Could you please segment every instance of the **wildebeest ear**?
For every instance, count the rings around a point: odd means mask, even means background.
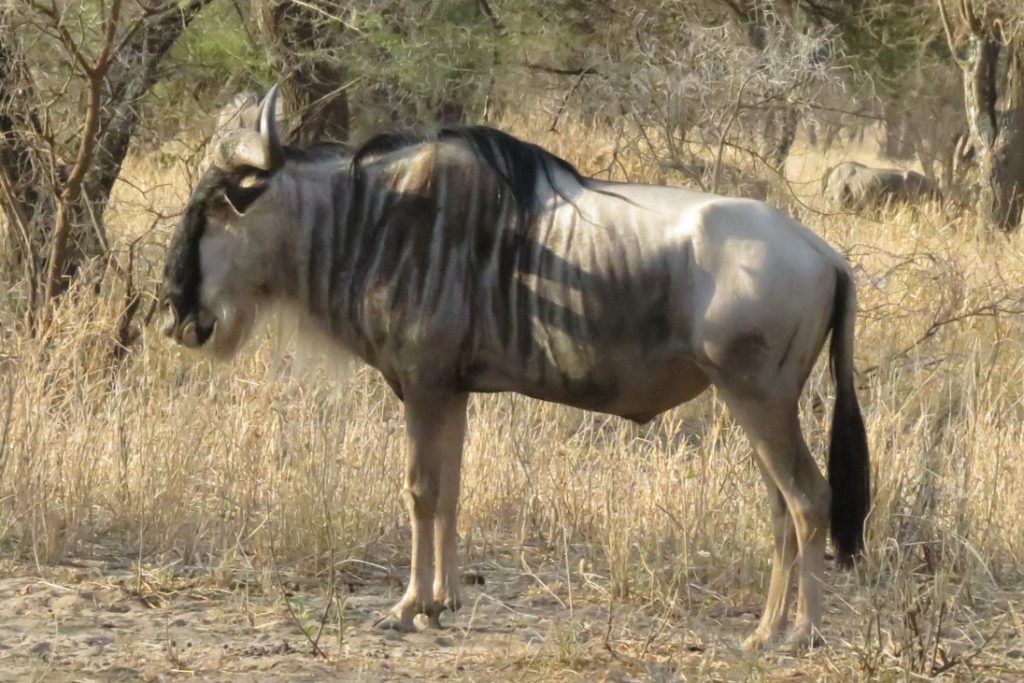
[[[224,221],[240,217],[246,213],[252,205],[266,190],[268,175],[264,172],[252,170],[230,179],[212,193],[206,205],[208,214]]]
[[[254,172],[243,175],[236,184],[229,185],[225,188],[224,195],[227,201],[238,215],[244,214],[249,208],[265,191],[267,183],[266,173]]]
[[[218,189],[218,190],[211,195],[205,206],[205,211],[207,215],[223,222],[240,217],[242,213],[235,204],[228,196],[227,188]]]

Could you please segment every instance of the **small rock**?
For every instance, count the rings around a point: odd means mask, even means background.
[[[544,642],[544,635],[533,629],[525,629],[520,633],[520,637],[528,644],[539,644]]]
[[[56,611],[71,609],[73,609],[80,606],[80,599],[78,595],[64,595],[54,600],[51,604],[51,608]]]

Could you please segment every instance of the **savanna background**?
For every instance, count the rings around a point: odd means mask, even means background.
[[[0,545],[0,680],[385,680],[1018,680],[1024,677],[1024,264],[1019,233],[1024,189],[1024,9],[1014,0],[636,0],[419,0],[5,0],[0,6]],[[509,395],[473,397],[460,512],[466,607],[443,630],[404,635],[377,633],[365,625],[399,597],[406,576],[409,535],[401,494],[404,440],[401,405],[371,370],[324,365],[269,326],[234,364],[221,366],[177,349],[159,336],[154,295],[168,237],[199,174],[218,112],[237,92],[264,89],[280,79],[293,141],[359,141],[375,131],[463,122],[494,125],[544,146],[597,177],[682,185],[768,201],[789,211],[844,252],[856,271],[860,298],[857,341],[858,387],[875,468],[867,552],[855,571],[827,573],[825,646],[810,653],[744,653],[737,645],[756,623],[771,566],[767,503],[745,439],[712,392],[643,426]],[[860,215],[839,211],[821,198],[821,178],[833,164],[847,159],[923,172],[942,187],[943,201],[883,206]],[[823,456],[834,387],[820,366],[806,388],[801,412],[811,450]]]

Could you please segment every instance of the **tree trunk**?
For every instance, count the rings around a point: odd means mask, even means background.
[[[884,153],[886,157],[898,160],[904,160],[911,159],[915,153],[915,147],[911,130],[911,124],[907,112],[898,104],[889,103],[885,108],[884,119]]]
[[[350,134],[350,109],[345,85],[349,76],[336,55],[338,43],[330,33],[339,30],[338,24],[325,22],[324,17],[339,12],[340,4],[323,0],[305,2],[253,0],[253,12],[261,33],[278,64],[278,71],[286,77],[282,85],[283,106],[291,121],[292,141],[301,144],[322,141],[345,142]]]
[[[1014,230],[1020,227],[1024,210],[1024,53],[1024,40],[1008,48],[1005,83],[999,109],[995,112],[996,135],[983,160],[983,174],[987,182],[983,186],[981,198],[985,216],[991,223],[1005,230]]]
[[[96,126],[86,125],[84,135],[96,135],[89,154],[75,162],[75,170],[81,162],[86,167],[80,179],[73,173],[62,192],[55,218],[45,287],[46,299],[50,300],[65,291],[84,261],[108,253],[109,247],[102,218],[104,210],[138,124],[141,100],[157,80],[157,68],[161,60],[202,8],[213,0],[191,0],[175,9],[173,3],[167,3],[167,9],[146,20],[122,46],[98,84],[97,100],[89,106],[86,122],[91,114],[97,117]]]
[[[969,38],[959,58],[963,73],[966,112],[972,140],[980,165],[981,185],[978,201],[979,216],[988,224],[1003,231],[1014,231],[1020,227],[1024,210],[1024,156],[1020,152],[1024,147],[1024,38],[1017,37],[1004,44],[990,30],[980,29]]]
[[[50,157],[40,152],[33,143],[33,138],[41,133],[39,121],[31,109],[25,107],[23,103],[36,101],[24,56],[12,29],[10,9],[0,9],[0,197],[5,219],[5,237],[0,243],[0,265],[24,272],[29,307],[34,307],[38,295],[39,275],[45,268],[44,256],[47,231],[52,222],[55,211],[54,198],[55,171]]]
[[[138,31],[121,50],[120,59],[112,65],[108,77],[105,101],[104,122],[98,137],[94,163],[84,181],[84,195],[93,207],[100,207],[99,216],[109,197],[139,123],[140,103],[159,78],[159,64],[201,9],[213,0],[192,0],[181,5],[179,12],[167,12]],[[100,224],[98,237],[105,242],[106,236]]]
[[[761,149],[766,159],[779,169],[783,166],[794,143],[799,121],[799,116],[795,106],[783,100],[781,104],[764,112],[764,121],[762,131]],[[727,4],[746,31],[747,42],[750,48],[762,53],[766,48],[768,32],[778,28],[777,19],[765,6],[758,2],[754,2],[747,4],[728,1]]]
[[[795,139],[799,120],[798,113],[794,106],[787,104],[778,109],[774,110],[769,113],[768,119],[773,121],[773,135],[767,139],[768,145],[768,159],[778,168],[782,168],[788,157]]]

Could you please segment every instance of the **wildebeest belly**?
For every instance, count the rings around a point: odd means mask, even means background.
[[[635,349],[618,349],[612,352],[588,352],[579,349],[579,356],[571,361],[563,357],[560,363],[517,365],[497,359],[467,368],[463,378],[463,388],[468,391],[489,392],[512,391],[543,400],[615,415],[642,423],[697,396],[709,386],[710,381],[688,354],[680,353],[645,358]]]
[[[571,392],[564,396],[559,396],[557,391],[549,400],[581,408],[617,415],[643,424],[664,412],[694,398],[705,390],[710,384],[709,380],[693,361],[683,356],[676,357],[654,362],[641,360],[616,366],[614,376],[609,376],[606,387],[592,394],[586,393],[586,386],[581,393]]]

